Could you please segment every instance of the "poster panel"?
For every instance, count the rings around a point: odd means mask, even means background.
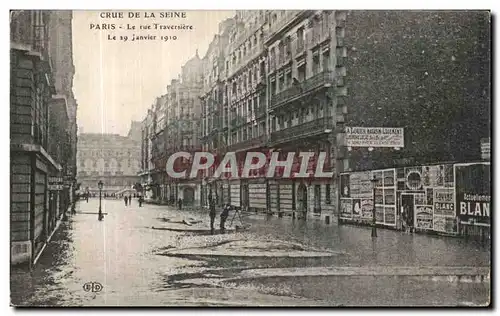
[[[361,199],[361,217],[365,219],[369,219],[372,218],[373,206],[373,199]]]
[[[432,229],[433,227],[433,210],[432,206],[420,205],[416,205],[415,208],[415,227],[421,229]]]
[[[405,178],[406,186],[408,190],[419,190],[421,189],[423,185],[422,174],[422,167],[407,167],[409,168],[405,168]]]
[[[352,217],[353,208],[352,199],[348,198],[342,198],[340,202],[341,203],[340,208],[341,206],[341,215],[340,213],[341,218],[344,218],[351,219]]]
[[[353,199],[353,216],[356,217],[361,217],[362,213],[361,204],[361,199]]]
[[[373,187],[371,181],[371,171],[366,171],[364,172],[356,172],[351,174],[350,181],[350,197],[357,198],[372,198],[373,192]]]
[[[396,223],[396,208],[394,207],[384,207],[384,218],[385,224],[390,225],[395,225]]]
[[[384,205],[395,205],[395,189],[384,189]]]
[[[457,225],[456,218],[454,217],[442,216],[434,214],[433,223],[433,230],[435,231],[448,233],[453,234],[457,232]]]
[[[490,225],[491,180],[490,167],[490,163],[477,163],[471,164],[455,165],[455,186],[457,215],[461,222],[468,222],[477,225]]]
[[[382,206],[376,206],[375,210],[376,212],[376,223],[383,224],[384,224],[384,207]]]
[[[340,179],[341,197],[344,198],[349,198],[350,196],[350,174],[342,174],[340,175]]]
[[[455,207],[454,192],[453,188],[435,188],[434,191],[434,215],[440,216],[455,217],[456,215]]]
[[[395,169],[391,169],[393,170],[385,170],[383,173],[383,186],[386,187],[393,187],[395,184]]]

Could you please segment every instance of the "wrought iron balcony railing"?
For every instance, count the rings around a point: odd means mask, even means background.
[[[330,132],[333,128],[333,116],[327,116],[319,118],[294,126],[290,127],[271,133],[270,141],[271,145],[293,141],[304,138],[318,135]]]
[[[266,141],[266,135],[261,135],[261,136],[250,139],[228,146],[228,151],[231,151],[235,152],[248,150],[264,146]]]
[[[333,84],[335,77],[334,72],[329,71],[325,72],[321,72],[300,83],[296,85],[293,85],[285,90],[271,97],[271,101],[270,108],[274,109],[280,106],[293,99],[298,98],[312,90],[324,86],[328,84]]]

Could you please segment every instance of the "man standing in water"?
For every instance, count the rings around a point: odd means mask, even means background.
[[[214,232],[214,227],[216,214],[215,203],[211,195],[209,198],[209,211],[210,221],[211,233],[213,236]]]

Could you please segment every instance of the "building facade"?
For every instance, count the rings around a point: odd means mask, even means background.
[[[337,132],[342,129],[345,91],[343,84],[345,69],[343,64],[346,54],[343,44],[345,13],[329,11],[239,11],[235,17],[236,25],[231,28],[228,47],[225,51],[225,60],[223,76],[223,93],[216,106],[211,104],[213,97],[205,96],[203,139],[207,149],[214,148],[215,152],[222,154],[228,151],[235,152],[240,162],[248,151],[284,152],[323,151],[327,153],[329,170],[342,171],[344,164],[342,153],[338,151],[336,144]],[[279,213],[305,212],[329,214],[336,209],[336,187],[334,179],[314,180],[285,179],[277,177],[269,180],[262,171],[246,179],[223,179],[216,181],[211,190],[221,202],[254,210]],[[214,129],[210,122],[211,117],[218,117],[222,121],[219,129]],[[214,133],[218,136],[217,146],[213,146]]]
[[[98,134],[86,133],[79,135],[78,142],[78,152],[77,156],[78,172],[77,180],[83,192],[98,193],[98,182],[102,181],[104,185],[102,191],[107,194],[119,194],[131,190],[134,185],[141,182],[139,174],[141,158],[141,144],[140,137],[133,138],[121,136],[116,134]],[[139,135],[134,130],[129,135]],[[131,130],[135,127],[141,126],[133,123]]]
[[[11,264],[26,263],[33,263],[56,228],[59,221],[74,199],[76,167],[76,109],[77,105],[72,92],[72,83],[74,72],[72,57],[72,11],[52,11],[24,10],[10,12],[11,44],[10,54],[11,62],[10,134],[11,178]]]

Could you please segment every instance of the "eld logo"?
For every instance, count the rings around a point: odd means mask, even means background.
[[[92,292],[96,293],[102,291],[103,287],[99,282],[88,282],[83,285],[83,287],[84,291],[88,292]]]

